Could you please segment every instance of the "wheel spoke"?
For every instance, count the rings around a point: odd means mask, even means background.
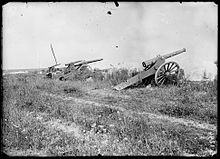
[[[166,65],[165,65],[162,67],[164,71],[165,69],[166,71]]]
[[[172,70],[176,68],[176,65],[172,65],[172,67],[170,67],[170,70]]]
[[[158,80],[165,77],[165,75],[163,73],[161,76],[157,77]]]
[[[169,63],[167,63],[166,66],[166,71],[167,71],[169,67]]]
[[[166,78],[164,78],[161,83],[161,85],[165,82]]]
[[[169,74],[172,75],[170,76],[178,74],[175,72],[173,72]]]
[[[164,74],[162,73],[160,74],[158,74],[157,78],[158,76],[158,78],[162,76],[164,76]]]
[[[179,70],[177,69],[179,68],[175,68],[171,70],[169,71],[171,72]]]
[[[160,82],[161,81],[166,78],[164,77],[162,78],[159,80],[158,81],[159,84]]]
[[[174,72],[169,75],[173,76],[171,75],[177,75],[179,73]]]
[[[178,66],[174,63],[173,63],[172,67],[170,67],[171,70],[175,68],[176,67]],[[174,66],[174,67],[173,68],[173,66]]]
[[[163,78],[157,81],[158,85],[162,79],[165,79]]]
[[[177,70],[178,70],[178,66],[173,67],[171,70],[170,68],[170,72]]]
[[[178,73],[178,69],[176,70],[174,70],[170,71],[170,73],[171,75],[174,71],[175,74]]]
[[[161,70],[158,74],[159,76],[164,75],[164,74],[166,72]]]
[[[171,63],[167,63],[166,66],[167,66],[166,69],[167,71],[169,68],[169,64]]]
[[[171,69],[174,64],[175,63],[171,63],[171,67],[170,65],[169,70]]]
[[[161,71],[157,74],[160,76],[165,74],[165,71]]]
[[[157,76],[157,78],[165,77],[165,75],[163,74],[159,74],[161,75]]]

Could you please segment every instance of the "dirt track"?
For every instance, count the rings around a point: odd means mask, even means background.
[[[172,117],[165,115],[161,115],[145,112],[141,112],[129,110],[124,108],[120,106],[114,106],[101,103],[90,100],[81,99],[77,97],[70,97],[48,93],[46,92],[43,93],[43,94],[54,98],[58,98],[62,100],[70,100],[76,103],[85,104],[85,106],[87,105],[99,107],[106,107],[114,109],[121,111],[126,115],[130,115],[135,114],[142,115],[146,116],[152,120],[166,122],[170,122],[174,124],[182,124],[186,126],[192,127],[200,129],[203,129],[211,131],[217,131],[217,129],[215,125],[205,123],[201,123],[190,120],[179,118]],[[124,97],[128,98],[127,96]]]

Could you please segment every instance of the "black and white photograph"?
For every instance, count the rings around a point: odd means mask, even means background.
[[[1,153],[7,156],[30,156],[34,157],[69,156],[153,156],[212,157],[217,155],[217,115],[218,43],[218,4],[214,2],[123,2],[117,1],[97,2],[9,2],[2,5],[2,83]]]

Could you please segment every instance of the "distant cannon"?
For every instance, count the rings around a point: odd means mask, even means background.
[[[46,76],[47,78],[65,80],[73,79],[74,77],[78,76],[82,79],[86,79],[86,78],[91,76],[91,68],[88,64],[99,61],[104,60],[102,59],[97,59],[88,61],[82,60],[80,60],[72,62],[65,64],[66,67],[62,68],[57,68],[55,67],[61,65],[57,63],[57,60],[51,43],[50,46],[50,47],[56,64],[52,65],[53,66],[48,67],[48,69],[46,72]]]
[[[94,60],[87,61],[83,60],[79,60],[74,62],[71,62],[64,65],[67,66],[64,70],[62,74],[60,74],[58,78],[61,80],[67,80],[72,79],[77,76],[81,77],[81,79],[85,79],[91,76],[91,68],[88,64],[104,60],[102,59],[98,59]]]
[[[84,60],[85,61],[81,60],[77,61],[66,64],[64,65],[71,66],[77,67],[77,69],[78,69],[83,66],[87,65],[87,64],[96,62],[104,60],[102,59],[97,59],[95,60],[86,61]]]
[[[155,82],[156,85],[162,85],[166,83],[175,83],[178,79],[181,71],[183,71],[176,62],[170,61],[172,62],[166,62],[165,64],[165,59],[178,55],[184,52],[186,52],[186,50],[184,47],[183,49],[164,55],[163,56],[159,55],[153,59],[142,62],[142,64],[144,68],[145,69],[133,77],[122,83],[115,86],[114,89],[119,90],[121,90],[138,83],[140,82],[147,81]]]

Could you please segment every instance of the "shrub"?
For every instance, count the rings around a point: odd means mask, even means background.
[[[116,85],[127,80],[129,77],[128,73],[128,69],[122,68],[124,69],[121,69],[117,70],[110,74],[107,74],[107,76],[106,80],[111,82],[112,85]]]

